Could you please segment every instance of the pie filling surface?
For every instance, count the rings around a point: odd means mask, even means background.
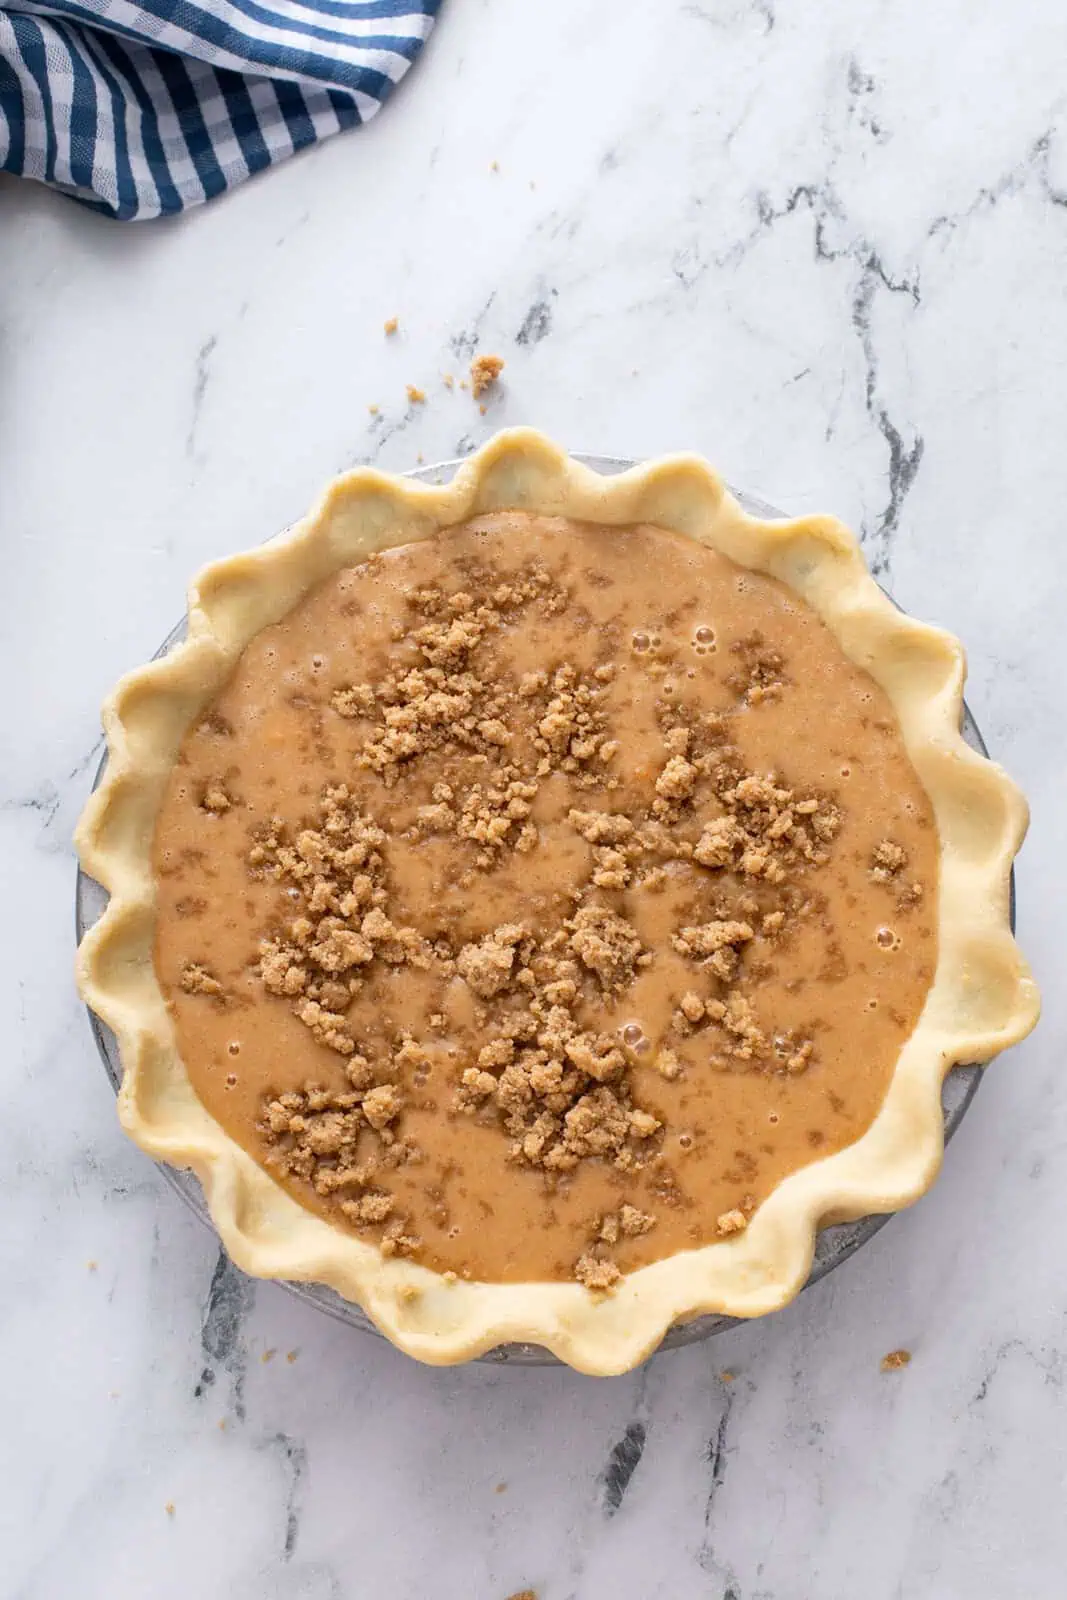
[[[644,525],[616,529],[511,511],[487,515],[338,572],[247,646],[230,680],[186,737],[160,813],[153,852],[159,899],[155,962],[187,1074],[211,1115],[303,1205],[393,1254],[478,1282],[572,1280],[608,1290],[621,1273],[743,1231],[756,1207],[788,1174],[857,1140],[874,1119],[932,980],[937,956],[938,843],[931,805],[907,756],[889,700],[805,603],[780,584],[682,536]]]

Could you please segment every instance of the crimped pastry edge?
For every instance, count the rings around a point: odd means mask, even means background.
[[[254,1276],[324,1282],[364,1309],[384,1335],[409,1355],[434,1365],[466,1361],[503,1342],[537,1343],[580,1371],[604,1376],[630,1369],[654,1350],[671,1324],[710,1312],[749,1318],[783,1307],[807,1281],[818,1226],[904,1208],[926,1192],[938,1172],[944,1147],[940,1084],[953,1064],[986,1061],[1032,1029],[1039,1011],[1038,992],[1008,926],[1010,869],[1027,827],[1027,802],[1005,771],[969,748],[959,733],[965,662],[955,637],[899,613],[870,576],[854,536],[832,517],[766,521],[744,512],[709,465],[696,455],[671,455],[607,477],[583,466],[531,428],[500,432],[459,468],[449,485],[431,485],[361,467],[334,480],[309,516],[281,539],[205,567],[190,586],[187,638],[166,656],[124,676],[102,709],[109,754],[105,779],[86,805],[75,836],[83,867],[111,896],[105,913],[81,942],[76,970],[83,999],[116,1034],[124,1075],[118,1103],[121,1125],[149,1155],[196,1172],[218,1233],[235,1264]],[[223,685],[247,643],[337,569],[483,513],[514,508],[613,525],[650,522],[706,543],[743,565],[781,579],[820,614],[847,654],[879,683],[894,705],[906,747],[934,807],[940,840],[939,949],[935,977],[915,1031],[902,1049],[882,1108],[857,1142],[788,1176],[761,1204],[745,1233],[677,1254],[630,1273],[611,1296],[594,1295],[576,1283],[493,1284],[453,1281],[409,1261],[391,1259],[304,1209],[229,1137],[198,1100],[181,1061],[152,959],[155,912],[151,843],[162,793],[186,729]]]

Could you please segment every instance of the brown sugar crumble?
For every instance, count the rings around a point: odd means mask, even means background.
[[[839,842],[850,816],[831,780],[768,765],[758,732],[812,677],[790,651],[749,626],[734,641],[716,618],[721,654],[700,656],[701,681],[664,623],[632,632],[587,610],[599,573],[544,558],[540,539],[505,564],[473,536],[459,561],[414,571],[371,636],[362,634],[368,594],[385,593],[390,559],[372,556],[336,587],[340,626],[374,643],[335,660],[325,637],[313,679],[283,690],[305,773],[275,810],[268,788],[250,805],[251,766],[219,759],[194,792],[201,830],[236,829],[252,948],[240,963],[204,939],[215,896],[176,930],[175,988],[228,1045],[232,1102],[246,1105],[258,1160],[306,1204],[395,1257],[437,1262],[451,1282],[470,1275],[463,1255],[441,1256],[470,1181],[462,1162],[440,1156],[442,1127],[465,1152],[489,1148],[549,1219],[588,1191],[589,1208],[567,1234],[556,1273],[604,1295],[670,1238],[672,1249],[742,1236],[766,1188],[761,1161],[777,1152],[779,1105],[813,1107],[794,1119],[805,1162],[847,1112],[821,1087],[833,1050],[826,993],[850,975],[829,912],[833,881],[849,864],[872,902],[924,863],[921,855],[873,832],[851,857]],[[305,1070],[237,1084],[252,1053],[240,1041],[249,1009],[270,999]],[[743,1107],[759,1092],[767,1134],[716,1133],[702,1096]],[[649,721],[636,759],[631,707],[637,671]],[[713,1199],[698,1211],[699,1176],[718,1137]],[[471,365],[476,394],[495,381],[504,363],[486,355]],[[498,1199],[490,1190],[478,1203],[490,1231]],[[798,948],[812,954],[794,982],[790,961]],[[700,612],[673,635],[699,635]]]
[[[398,317],[392,316],[385,321],[383,325],[384,332],[386,336],[392,336],[398,331],[399,323]]]
[[[218,999],[224,998],[223,985],[203,966],[194,962],[187,962],[183,968],[181,975],[181,988],[188,994],[196,994]]]
[[[583,1254],[575,1265],[574,1274],[579,1283],[591,1291],[603,1293],[609,1292],[615,1288],[621,1280],[622,1275],[618,1267],[609,1259],[595,1257],[591,1254]]]
[[[922,885],[916,881],[909,881],[903,876],[909,864],[908,853],[898,844],[888,839],[882,839],[875,848],[871,857],[869,875],[872,882],[892,888],[899,908],[906,910],[916,905],[923,897]]]
[[[902,847],[890,840],[882,840],[876,847],[872,855],[870,873],[872,881],[880,883],[890,883],[908,863],[907,853]]]
[[[470,382],[471,392],[474,398],[479,398],[496,384],[505,365],[504,359],[495,354],[479,354],[472,360],[470,368]]]
[[[879,1366],[883,1372],[899,1370],[909,1365],[912,1359],[911,1352],[905,1349],[895,1349],[884,1356]]]
[[[406,386],[406,392],[407,398],[410,404],[421,404],[425,402],[426,398],[425,392],[421,388],[410,384]]]
[[[728,679],[730,686],[751,706],[780,698],[787,681],[783,657],[779,651],[768,646],[761,632],[756,631],[736,641],[730,648],[738,663],[738,669]]]
[[[205,789],[200,803],[203,810],[216,815],[221,815],[230,810],[233,804],[233,800],[221,779],[214,779],[209,782]]]
[[[716,1231],[722,1237],[729,1237],[745,1231],[747,1224],[747,1219],[743,1211],[739,1209],[733,1209],[719,1216],[716,1225]]]

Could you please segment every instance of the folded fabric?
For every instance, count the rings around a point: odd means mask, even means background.
[[[187,0],[47,0],[0,0],[0,169],[44,182],[120,220],[147,219],[197,205],[317,140],[370,118],[413,62],[432,28],[441,0]]]

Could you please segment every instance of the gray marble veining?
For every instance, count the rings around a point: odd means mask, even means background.
[[[449,0],[426,54],[384,116],[181,222],[121,229],[33,188],[0,182],[0,548],[6,561],[0,847],[6,889],[0,1000],[4,1028],[0,1346],[8,1379],[0,1447],[0,1592],[25,1599],[500,1600],[526,1586],[553,1600],[1058,1600],[1067,1553],[1067,1251],[1062,1226],[1067,1104],[1060,1085],[1067,1030],[1059,972],[1066,937],[1063,674],[1067,205],[1066,12],[1052,0],[979,7],[970,0],[829,0],[815,9],[773,0],[616,0]],[[990,744],[1030,793],[1034,824],[1019,867],[1019,932],[1047,996],[1038,1034],[992,1068],[929,1196],[786,1312],[603,1383],[555,1370],[426,1370],[235,1271],[115,1125],[113,1102],[71,983],[72,829],[98,755],[97,706],[118,673],[149,655],[180,612],[185,581],[204,559],[255,542],[298,516],[331,473],[361,460],[398,468],[466,453],[500,425],[527,420],[580,449],[634,455],[695,446],[751,492],[793,511],[833,510],[861,531],[871,562],[907,609],[958,631],[971,653],[970,701]],[[505,381],[485,412],[440,375],[462,372],[476,347],[505,356]],[[913,1350],[909,1368],[883,1375],[879,1359],[895,1345]]]

